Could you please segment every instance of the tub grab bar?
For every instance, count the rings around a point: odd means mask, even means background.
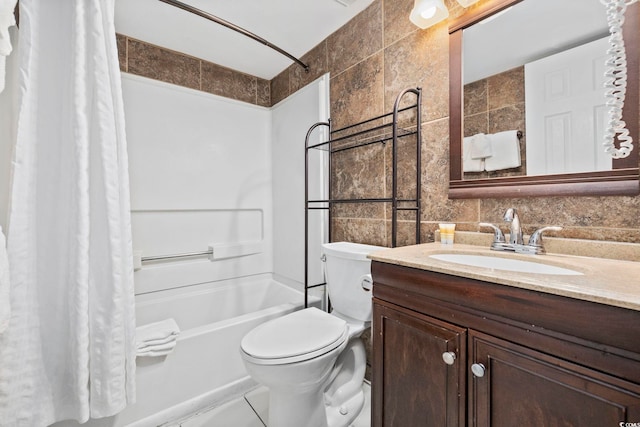
[[[220,259],[234,258],[244,256],[261,253],[263,250],[263,241],[250,241],[248,242],[243,242],[224,244],[217,244],[209,246],[211,253],[209,259],[212,261]]]
[[[224,244],[218,244],[210,245],[207,251],[162,255],[141,257],[138,252],[134,252],[134,269],[141,269],[141,263],[149,261],[154,261],[170,259],[203,256],[208,256],[209,261],[231,258],[261,253],[263,249],[262,241],[256,241],[254,242],[244,242]]]
[[[141,260],[142,262],[168,259],[177,258],[189,257],[200,256],[208,255],[209,256],[213,255],[213,249],[211,246],[208,251],[196,252],[177,254],[164,255],[152,256],[142,257]]]

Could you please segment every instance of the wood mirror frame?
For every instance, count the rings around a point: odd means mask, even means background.
[[[634,149],[627,158],[614,160],[613,170],[606,171],[545,175],[474,179],[463,180],[462,157],[463,121],[462,30],[487,17],[524,0],[488,0],[472,8],[449,25],[450,67],[450,175],[449,198],[497,198],[520,197],[565,196],[640,195],[639,142],[640,103],[639,99],[640,85],[640,62],[639,58],[640,44],[640,2],[633,3],[627,8],[623,30],[627,59],[627,90],[623,114],[623,118],[633,139]]]

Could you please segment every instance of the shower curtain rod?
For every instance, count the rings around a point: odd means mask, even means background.
[[[306,72],[309,72],[309,66],[297,58],[277,46],[276,46],[259,36],[223,19],[204,11],[184,3],[177,0],[158,0],[160,1],[173,6],[179,8],[217,23],[257,41],[276,51],[294,61],[302,67],[303,67]]]

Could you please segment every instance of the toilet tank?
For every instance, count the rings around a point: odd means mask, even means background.
[[[367,254],[387,248],[384,247],[347,242],[323,243],[323,252],[325,256],[325,271],[327,286],[331,303],[334,311],[360,321],[370,321],[372,314],[372,292],[363,288],[363,280],[367,279],[369,289],[371,281],[371,261],[367,258]]]

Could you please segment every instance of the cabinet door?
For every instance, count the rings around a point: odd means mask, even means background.
[[[373,305],[374,324],[373,329],[373,423],[373,427],[428,427],[463,426],[465,422],[465,374],[466,334],[465,329],[404,309],[378,302]]]
[[[470,366],[475,365],[470,373],[469,387],[470,391],[469,406],[470,425],[478,427],[549,426],[601,427],[640,422],[640,386],[538,352],[469,329]]]

